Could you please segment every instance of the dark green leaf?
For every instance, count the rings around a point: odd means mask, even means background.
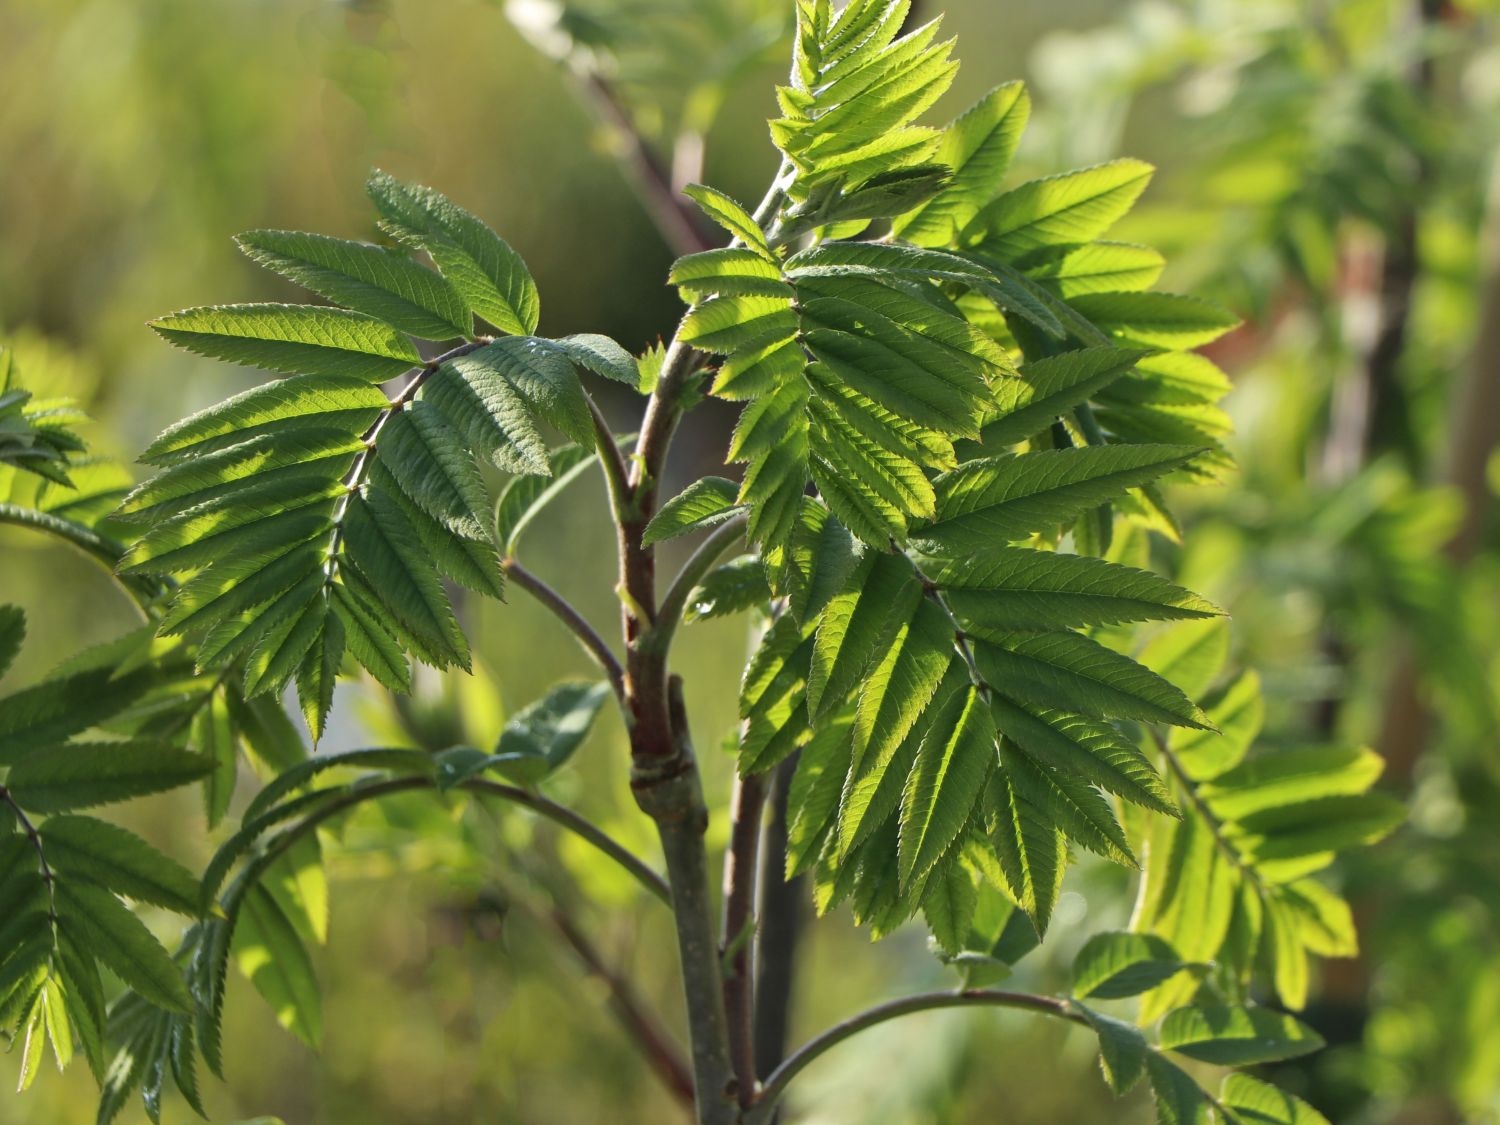
[[[13,797],[26,808],[41,812],[61,811],[109,803],[177,788],[206,776],[212,764],[204,756],[164,744],[145,741],[123,741],[110,743],[74,743],[31,755],[11,769],[6,785]]]

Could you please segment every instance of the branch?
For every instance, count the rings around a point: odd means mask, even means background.
[[[721,959],[724,974],[723,987],[731,1058],[737,1080],[740,1104],[747,1108],[753,1101],[757,1083],[754,1035],[754,1008],[755,892],[759,858],[761,817],[766,794],[765,779],[762,775],[736,776],[731,803],[730,840],[724,856],[723,897],[723,924],[721,930]]]
[[[456,787],[510,801],[528,808],[578,836],[618,863],[655,897],[671,906],[672,892],[660,875],[601,829],[577,813],[538,794],[513,786],[481,778],[472,778]],[[432,778],[406,777],[392,779],[358,788],[322,806],[276,836],[254,862],[255,867],[262,870],[305,834],[330,818],[363,802],[403,792],[438,788]]]
[[[1030,1011],[1086,1025],[1086,1019],[1070,1009],[1066,1001],[1050,997],[997,990],[965,990],[956,992],[940,991],[918,994],[877,1005],[830,1028],[798,1049],[771,1075],[753,1109],[745,1117],[745,1125],[759,1125],[770,1120],[778,1102],[795,1076],[830,1049],[861,1031],[886,1021],[912,1013],[952,1007],[1003,1007]]]
[[[679,1049],[644,1006],[630,982],[607,964],[598,950],[561,907],[554,906],[547,914],[547,919],[587,968],[607,985],[615,1013],[658,1077],[679,1102],[691,1107],[694,1100],[694,1086],[691,1072]]]
[[[611,84],[592,68],[575,67],[579,85],[595,115],[616,140],[627,176],[657,229],[674,253],[683,255],[712,248],[713,242],[701,226],[697,213],[688,206],[674,187],[672,173],[642,137]]]
[[[549,585],[513,558],[503,560],[502,567],[507,575],[548,609],[572,631],[584,647],[604,671],[617,698],[623,702],[625,698],[624,672],[621,664],[602,637],[577,609]]]

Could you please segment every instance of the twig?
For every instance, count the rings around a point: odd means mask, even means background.
[[[997,990],[966,990],[953,992],[941,991],[918,994],[880,1004],[831,1027],[795,1051],[768,1079],[760,1097],[745,1117],[745,1125],[761,1125],[771,1119],[778,1101],[794,1078],[805,1068],[829,1050],[862,1030],[904,1015],[943,1008],[991,1006],[1026,1010],[1086,1025],[1088,1020],[1071,1009],[1067,1002],[1057,998]]]
[[[515,583],[531,594],[569,628],[604,671],[617,698],[623,702],[625,698],[624,673],[621,664],[602,637],[577,609],[549,585],[513,558],[507,558],[502,564],[504,571]]]

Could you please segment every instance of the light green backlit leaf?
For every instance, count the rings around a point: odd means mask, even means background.
[[[421,365],[422,359],[409,339],[385,323],[364,314],[320,306],[265,304],[206,306],[182,311],[149,322],[168,341],[198,354],[255,367],[292,374],[340,376],[380,383]]]

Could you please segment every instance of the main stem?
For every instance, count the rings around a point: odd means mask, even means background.
[[[670,883],[689,1028],[697,1114],[700,1125],[734,1125],[740,1118],[741,1089],[732,1060],[719,947],[715,932],[705,839],[708,819],[679,680],[668,672],[669,641],[687,593],[685,576],[658,611],[654,548],[644,543],[644,533],[655,511],[668,447],[682,413],[684,392],[704,358],[676,337],[667,349],[657,383],[648,403],[628,478],[611,475],[611,499],[618,529],[619,585],[625,646],[624,701],[632,754],[631,786],[638,805],[656,823]],[[782,173],[755,215],[763,225],[777,209]],[[599,426],[600,455],[619,457],[606,427]],[[726,530],[710,538],[722,550],[732,532]]]

